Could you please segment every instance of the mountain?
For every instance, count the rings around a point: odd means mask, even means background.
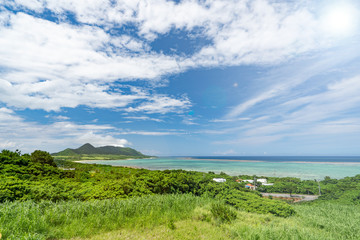
[[[127,147],[104,146],[100,147],[95,147],[88,143],[87,143],[82,146],[76,149],[74,149],[68,148],[64,150],[57,153],[54,153],[51,155],[56,156],[74,156],[83,154],[92,155],[96,154],[99,155],[115,155],[130,156],[143,157],[147,156],[134,149]]]

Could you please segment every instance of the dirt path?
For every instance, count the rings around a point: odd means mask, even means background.
[[[307,201],[311,201],[315,200],[320,196],[318,195],[310,195],[294,194],[290,194],[272,193],[262,193],[261,192],[262,196],[267,197],[271,196],[277,198],[296,198],[301,199],[296,202]]]

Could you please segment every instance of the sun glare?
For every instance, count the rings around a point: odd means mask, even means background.
[[[342,5],[338,6],[332,6],[327,9],[322,17],[322,25],[324,30],[329,33],[333,35],[338,35],[345,36],[352,35],[356,29],[357,21],[357,10],[353,6],[349,5]]]

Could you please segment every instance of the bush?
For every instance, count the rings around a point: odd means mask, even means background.
[[[57,167],[55,161],[54,163],[54,158],[48,152],[39,150],[35,150],[32,154],[31,152],[31,161],[35,163],[46,164],[55,167]]]
[[[219,201],[211,204],[211,208],[210,210],[214,218],[221,223],[229,223],[234,220],[235,220],[237,216],[235,211],[229,206],[224,203],[224,202]]]

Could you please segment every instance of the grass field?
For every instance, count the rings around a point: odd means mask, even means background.
[[[0,231],[4,239],[28,240],[55,239],[176,239],[313,239],[357,239],[360,235],[360,206],[351,206],[334,203],[321,202],[317,204],[295,205],[297,215],[287,218],[282,218],[271,215],[250,213],[236,210],[229,206],[223,204],[217,200],[185,194],[186,195],[156,195],[125,200],[108,200],[81,202],[77,201],[60,202],[56,203],[50,202],[35,203],[31,201],[6,203],[0,204]],[[233,213],[236,215],[236,219],[227,220],[226,216]],[[221,211],[213,211],[215,207]]]

